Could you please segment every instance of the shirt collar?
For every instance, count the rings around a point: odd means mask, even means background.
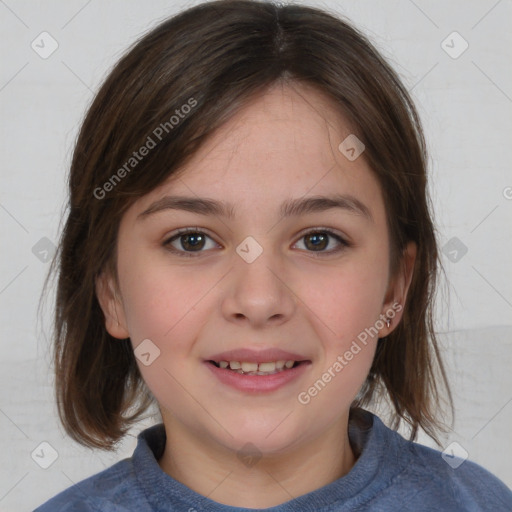
[[[338,503],[348,503],[353,500],[355,504],[362,499],[368,499],[390,483],[394,475],[400,470],[400,443],[406,442],[401,436],[386,427],[379,418],[370,412],[360,409],[351,413],[348,432],[351,445],[356,454],[360,454],[355,464],[348,474],[321,488],[275,507],[264,509],[268,512],[294,512],[298,510],[305,512],[318,512],[321,508]],[[214,512],[255,512],[256,509],[233,507],[220,504],[197,493],[174,479],[160,468],[158,461],[164,451],[166,439],[164,424],[157,424],[143,431],[138,436],[138,443],[131,460],[138,482],[152,507],[160,512],[170,512],[176,510],[190,510]]]

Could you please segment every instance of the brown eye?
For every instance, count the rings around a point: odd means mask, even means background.
[[[164,242],[163,245],[172,252],[180,255],[181,256],[192,256],[199,255],[207,249],[214,248],[218,245],[205,233],[195,229],[184,229]],[[211,244],[210,247],[207,247],[208,242]]]
[[[205,238],[203,234],[199,233],[189,234],[181,235],[179,238],[181,246],[184,250],[188,250],[195,251],[201,250],[204,246],[205,242]]]
[[[320,232],[318,233],[307,234],[304,238],[306,240],[306,244],[305,244],[308,249],[315,250],[324,250],[328,246],[329,240],[329,236],[325,233]]]
[[[335,253],[351,245],[338,235],[331,231],[320,229],[322,230],[311,231],[305,234],[301,237],[300,241],[304,240],[305,251],[309,252],[318,253],[318,255],[329,254]],[[335,245],[329,249],[325,250],[329,247]]]

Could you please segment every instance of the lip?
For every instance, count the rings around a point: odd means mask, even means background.
[[[300,364],[292,368],[270,375],[251,375],[241,374],[232,370],[220,368],[214,365],[211,360],[204,363],[218,380],[225,385],[229,386],[243,392],[252,394],[267,393],[275,391],[297,379],[305,372],[310,365],[312,361],[304,361]]]
[[[289,361],[289,360],[298,361],[310,361],[305,357],[295,353],[285,351],[275,348],[271,348],[260,350],[246,349],[236,349],[220,353],[207,358],[206,361],[213,361],[217,362],[224,361],[234,361],[259,363],[270,362],[282,360]]]

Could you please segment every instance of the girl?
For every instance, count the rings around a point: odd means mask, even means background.
[[[450,396],[434,333],[431,310],[439,261],[427,193],[425,145],[417,112],[398,77],[359,31],[320,9],[243,0],[204,3],[169,19],[141,39],[116,65],[97,95],[85,119],[75,148],[70,175],[70,207],[59,250],[55,342],[56,386],[60,418],[70,436],[86,446],[112,449],[151,403],[157,402],[163,422],[141,432],[134,455],[60,493],[37,511],[218,511],[266,509],[274,511],[512,510],[512,494],[502,482],[477,465],[414,443],[419,427],[435,439],[442,427],[436,405]],[[388,397],[395,417],[390,429],[378,417],[362,408]],[[410,441],[395,431],[402,420],[411,427]]]

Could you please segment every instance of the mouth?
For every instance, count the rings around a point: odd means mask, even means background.
[[[260,362],[238,361],[230,361],[222,360],[218,361],[210,360],[207,362],[220,369],[228,370],[242,375],[257,376],[266,376],[284,372],[303,364],[306,364],[310,361],[303,360],[299,361],[291,360],[283,360]]]
[[[306,372],[312,361],[301,355],[277,349],[269,349],[263,350],[237,349],[212,356],[204,361],[216,379],[222,384],[246,393],[265,393],[275,391],[293,382]]]

